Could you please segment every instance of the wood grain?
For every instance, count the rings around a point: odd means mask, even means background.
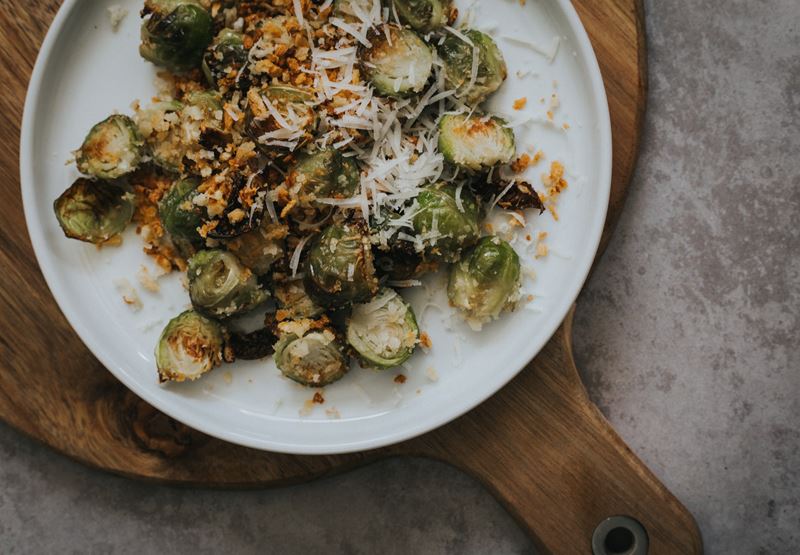
[[[36,53],[59,3],[55,0],[37,2],[20,11],[2,0],[0,8],[0,80],[5,86],[0,99],[0,129],[5,145],[0,158],[0,210],[5,224],[0,227],[0,309],[3,315],[0,324],[0,417],[13,426],[62,453],[88,465],[130,477],[167,483],[221,487],[250,487],[289,484],[344,470],[385,456],[422,455],[451,463],[480,478],[529,532],[544,552],[588,554],[592,530],[603,518],[625,513],[639,520],[648,531],[652,553],[701,553],[701,539],[692,517],[618,437],[586,395],[571,356],[571,314],[537,358],[504,389],[464,417],[419,438],[381,450],[342,456],[292,456],[250,450],[210,438],[166,417],[136,397],[112,377],[84,347],[57,308],[39,272],[25,229],[19,190],[18,143],[23,100]],[[641,3],[636,0],[581,0],[574,3],[592,39],[603,72],[611,110],[614,141],[613,187],[602,247],[606,245],[623,206],[626,191],[635,163],[646,94],[645,50]]]

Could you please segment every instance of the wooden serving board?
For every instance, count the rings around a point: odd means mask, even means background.
[[[28,4],[24,10],[0,9],[0,123],[4,147],[0,153],[0,265],[0,418],[58,451],[88,465],[122,475],[159,482],[221,487],[261,487],[301,482],[388,456],[407,455],[427,456],[453,464],[481,479],[529,532],[543,552],[590,553],[592,531],[606,517],[621,514],[633,516],[647,529],[651,553],[701,553],[701,539],[693,518],[620,439],[587,396],[573,361],[571,345],[572,312],[536,359],[505,388],[470,413],[441,428],[416,439],[384,449],[343,456],[291,456],[251,450],[205,436],[166,417],[125,389],[86,349],[58,309],[38,269],[25,229],[19,186],[18,149],[23,100],[37,51],[60,2],[49,0]],[[646,94],[646,65],[642,7],[640,0],[579,0],[573,1],[593,42],[603,72],[612,116],[614,167],[610,209],[602,246],[606,245],[621,209],[635,162]]]

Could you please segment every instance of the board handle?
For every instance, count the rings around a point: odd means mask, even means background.
[[[559,554],[636,555],[641,553],[690,555],[702,553],[702,540],[693,517],[632,452],[589,399],[578,374],[572,355],[571,335],[574,307],[560,328],[540,354],[510,385],[479,407],[446,427],[421,438],[426,454],[453,464],[482,480],[530,534],[542,552]],[[547,426],[531,426],[532,422],[545,422]]]

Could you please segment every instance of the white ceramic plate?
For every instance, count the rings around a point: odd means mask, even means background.
[[[535,280],[526,279],[525,290],[536,297],[525,307],[476,333],[451,319],[440,277],[407,295],[434,346],[429,354],[419,351],[401,371],[408,379],[403,385],[394,382],[397,371],[376,372],[355,368],[343,380],[324,389],[325,404],[309,406],[313,392],[282,378],[271,361],[235,363],[191,384],[157,385],[153,349],[163,325],[189,303],[177,275],[162,278],[160,293],[147,293],[135,279],[141,265],[152,266],[132,229],[125,234],[123,247],[98,249],[63,237],[52,211],[53,200],[78,176],[73,165],[64,164],[92,124],[116,111],[129,113],[134,98],[146,102],[153,93],[154,69],[137,54],[140,0],[66,0],[48,32],[35,67],[26,100],[21,145],[21,183],[28,228],[40,267],[59,306],[86,345],[111,372],[140,397],[176,419],[218,438],[261,449],[302,454],[337,453],[375,448],[412,437],[442,425],[469,410],[500,389],[535,356],[559,325],[583,284],[595,254],[606,215],[611,173],[611,135],[607,102],[598,66],[588,39],[574,9],[567,0],[529,0],[524,7],[516,0],[472,2],[474,27],[493,33],[509,64],[509,78],[489,107],[514,119],[534,115],[534,123],[517,131],[519,149],[540,148],[547,157],[530,171],[532,182],[541,187],[540,176],[554,159],[565,163],[569,185],[558,203],[559,222],[548,215],[529,217],[528,231],[534,240],[540,230],[548,232],[549,255],[537,260],[523,238],[516,245],[525,265],[536,271]],[[123,303],[114,281],[124,277],[139,291],[144,307],[136,313]],[[111,28],[106,8],[119,3],[131,11],[116,33]],[[553,92],[561,99],[554,111],[554,124],[543,123]],[[513,100],[524,96],[529,100],[524,111],[513,111]],[[470,5],[459,2],[463,21]],[[532,43],[527,45],[507,37],[522,38]]]

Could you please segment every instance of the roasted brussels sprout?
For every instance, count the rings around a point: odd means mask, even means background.
[[[358,191],[360,183],[360,176],[356,164],[349,158],[344,158],[336,149],[328,148],[300,156],[298,162],[289,174],[288,179],[289,187],[296,192],[302,206],[313,204],[316,198],[348,198],[354,196]]]
[[[140,55],[147,60],[174,72],[184,72],[200,66],[204,51],[213,38],[213,23],[209,11],[203,7],[199,0],[146,0],[142,14],[145,18],[141,30],[141,43],[139,49]]]
[[[191,309],[170,320],[162,333],[156,346],[155,356],[160,382],[172,381],[179,382],[196,379],[221,364],[225,340],[222,327],[216,322]]]
[[[202,224],[202,210],[191,202],[195,193],[199,180],[190,178],[176,181],[162,198],[158,206],[158,215],[163,227],[167,232],[173,244],[185,256],[189,256],[204,243],[199,233],[198,229]]]
[[[245,116],[246,132],[256,143],[262,151],[269,152],[280,149],[293,151],[312,140],[318,119],[312,104],[313,98],[309,93],[296,88],[285,86],[270,86],[260,90],[254,87],[249,90],[247,97],[248,102]]]
[[[244,47],[242,34],[226,28],[221,30],[203,56],[201,67],[208,83],[213,87],[218,87],[221,81],[227,77],[235,78],[235,76],[247,60],[247,51]]]
[[[378,289],[369,237],[365,225],[354,223],[337,223],[326,228],[314,241],[308,252],[305,286],[312,299],[325,308],[339,308],[354,302],[363,302],[374,296]]]
[[[395,9],[401,21],[416,30],[422,33],[427,33],[438,29],[446,25],[451,19],[455,19],[455,10],[452,0],[392,0]]]
[[[316,304],[309,296],[306,291],[301,280],[280,282],[274,285],[274,294],[279,308],[277,314],[279,320],[291,319],[295,320],[300,319],[317,318],[323,314],[324,309]]]
[[[480,329],[482,324],[498,317],[501,311],[513,308],[519,297],[521,281],[521,273],[519,257],[512,247],[500,238],[487,236],[482,238],[475,247],[460,262],[453,266],[448,285],[448,295],[451,305],[459,309],[469,324],[476,329]]]
[[[178,101],[173,100],[158,102],[136,113],[137,126],[149,149],[152,160],[157,166],[171,173],[181,173],[183,165],[183,159],[187,149],[180,131],[181,114],[184,104]]]
[[[113,182],[95,181],[80,177],[63,193],[54,201],[54,211],[61,227],[67,237],[95,244],[103,243],[123,231],[132,218],[134,211],[134,195],[124,186]]]
[[[479,207],[474,196],[466,187],[459,189],[451,184],[439,183],[424,187],[416,198],[419,206],[413,218],[413,229],[421,239],[427,256],[447,262],[453,262],[458,260],[461,250],[476,243],[480,235],[479,222]]]
[[[359,57],[365,76],[375,88],[378,94],[385,96],[402,97],[422,92],[431,74],[433,63],[433,54],[428,46],[414,31],[393,24],[384,26],[382,30],[370,34],[371,47],[360,46]]]
[[[446,114],[439,120],[439,150],[448,162],[473,171],[486,170],[496,165],[510,162],[516,153],[514,132],[501,118],[489,116],[458,114]]]
[[[346,336],[348,342],[366,363],[381,368],[390,368],[402,364],[412,355],[419,338],[419,330],[412,308],[393,289],[383,288],[376,297],[367,303],[354,305],[347,326]]]
[[[507,76],[507,67],[501,52],[491,37],[479,31],[470,29],[462,32],[472,44],[467,43],[460,36],[448,35],[439,47],[439,54],[444,63],[446,81],[448,89],[457,89],[456,96],[470,105],[475,105],[480,103],[499,88]],[[477,56],[477,72],[473,75],[473,56]]]
[[[279,323],[280,338],[275,347],[274,359],[278,368],[288,378],[308,387],[322,387],[334,382],[343,377],[348,369],[349,363],[342,346],[335,333],[330,327],[318,325],[316,321],[300,320]]]
[[[144,142],[138,132],[136,125],[127,115],[112,115],[92,127],[80,148],[76,153],[76,161],[78,169],[83,174],[102,179],[116,179],[136,170],[145,154]]]
[[[225,244],[228,250],[234,253],[240,261],[257,275],[263,275],[268,273],[275,262],[284,256],[286,251],[285,240],[288,233],[288,228],[281,224],[271,222],[266,218],[262,218],[261,224],[256,228],[235,238],[227,240]]]
[[[268,299],[270,295],[258,283],[255,275],[238,260],[232,253],[216,249],[198,251],[188,262],[189,296],[195,309],[213,318],[225,318],[247,312]]]

